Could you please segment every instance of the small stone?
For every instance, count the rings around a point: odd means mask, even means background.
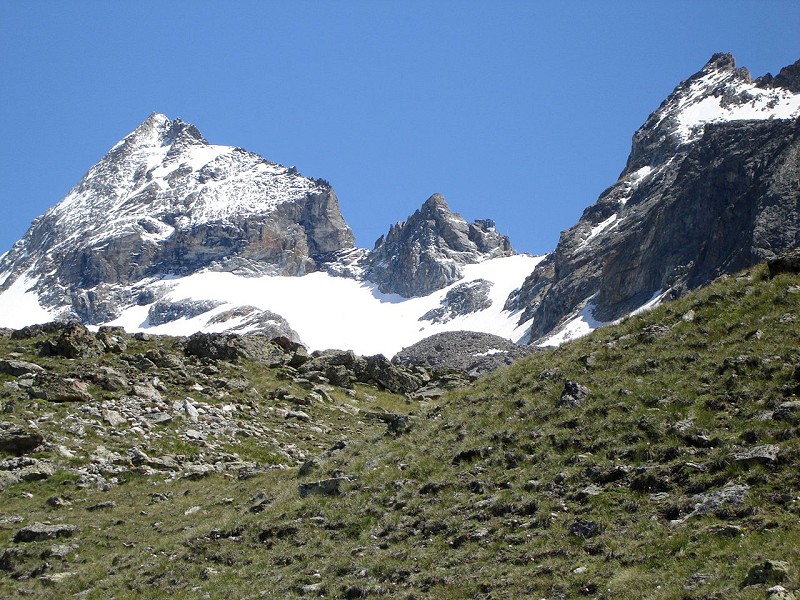
[[[197,423],[199,419],[199,413],[196,407],[195,407],[191,398],[186,398],[183,403],[183,407],[186,413],[188,419],[193,423]]]
[[[776,585],[767,589],[767,600],[796,600],[797,596],[795,592],[789,591],[781,585]]]
[[[310,421],[310,416],[306,413],[302,411],[298,411],[288,410],[285,417],[286,419],[293,418],[302,421],[306,422]]]
[[[301,499],[310,495],[335,496],[340,494],[340,483],[350,480],[345,477],[336,477],[328,479],[313,482],[301,483],[299,486],[299,492]]]
[[[152,424],[162,424],[170,422],[174,419],[172,416],[166,413],[157,411],[149,413],[143,415],[143,418],[148,422]]]
[[[184,511],[184,515],[191,515],[196,513],[200,511],[202,507],[198,506],[192,506]]]
[[[94,511],[112,508],[115,508],[117,505],[115,501],[106,501],[96,504],[92,505],[86,508],[87,511]]]
[[[48,552],[49,556],[62,560],[66,559],[69,554],[75,551],[76,547],[72,545],[66,544],[58,544],[51,547]]]
[[[127,419],[118,412],[114,410],[104,409],[102,412],[102,419],[112,427],[117,427],[121,425],[127,424]]]
[[[55,573],[43,575],[39,578],[44,584],[53,585],[57,585],[69,578],[74,576],[76,574],[69,572],[62,572],[60,573]]]
[[[8,422],[4,422],[0,424],[0,451],[4,451],[12,453],[19,456],[28,452],[36,448],[43,443],[44,439],[39,432],[27,430],[15,424]]]
[[[57,496],[49,497],[46,502],[48,505],[56,508],[60,508],[72,505],[72,502],[62,497]]]
[[[587,387],[573,381],[566,381],[561,396],[557,402],[557,406],[563,406],[573,408],[580,406],[583,402],[591,393]]]
[[[602,532],[602,528],[598,523],[588,520],[578,519],[569,525],[568,529],[571,534],[587,539],[598,535]]]

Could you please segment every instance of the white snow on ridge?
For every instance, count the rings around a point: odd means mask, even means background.
[[[147,331],[154,334],[173,335],[189,335],[197,331],[221,331],[230,327],[235,321],[209,326],[208,322],[215,316],[238,306],[248,305],[271,311],[285,317],[311,351],[332,348],[350,349],[362,355],[383,354],[390,357],[400,350],[428,336],[444,331],[470,330],[496,334],[517,342],[526,329],[517,325],[517,315],[503,310],[503,304],[510,293],[520,285],[543,257],[516,255],[464,266],[465,277],[452,285],[462,284],[480,278],[494,281],[490,294],[492,307],[472,314],[458,317],[444,324],[435,324],[419,320],[420,316],[439,306],[450,287],[440,290],[426,297],[407,299],[395,294],[383,294],[371,283],[336,277],[320,272],[298,277],[267,276],[258,278],[244,277],[222,272],[204,272],[165,281],[171,288],[164,300],[214,300],[226,303],[192,319],[182,319],[154,327],[147,326],[147,307],[134,306],[128,309],[117,319],[109,324],[122,326],[129,331]]]
[[[587,243],[594,238],[603,231],[613,224],[618,218],[618,214],[615,213],[603,221],[592,228],[587,238],[584,239],[583,244]]]
[[[190,227],[212,222],[227,221],[233,217],[268,214],[281,204],[299,200],[321,188],[318,182],[298,174],[295,170],[270,162],[255,154],[235,147],[208,144],[203,140],[188,136],[175,140],[166,135],[173,122],[162,115],[153,115],[112,149],[60,202],[48,211],[47,215],[58,223],[57,246],[69,245],[81,237],[83,245],[99,244],[122,233],[138,233],[151,240],[165,239],[175,230],[163,221],[175,222],[180,227]],[[137,224],[143,218],[159,231],[142,230]]]
[[[539,343],[538,346],[543,347],[558,346],[564,343],[587,335],[599,327],[608,324],[594,319],[594,312],[596,304],[592,301],[596,294],[586,300],[584,308],[581,310],[552,335]]]
[[[673,111],[678,123],[676,134],[683,143],[691,142],[702,130],[702,126],[708,123],[744,120],[790,119],[800,116],[800,95],[781,88],[763,89],[741,79],[735,72],[714,70],[692,82],[687,93],[681,96],[671,110],[665,111],[663,118]]]

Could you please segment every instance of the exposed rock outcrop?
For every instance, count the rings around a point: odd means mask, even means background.
[[[354,238],[340,212],[337,197],[327,181],[302,177],[295,169],[278,165],[240,148],[209,145],[194,125],[154,114],[110,150],[60,202],[32,224],[27,233],[0,262],[0,292],[22,275],[32,280],[44,306],[61,307],[64,297],[70,298],[70,313],[84,322],[97,323],[114,319],[121,306],[135,303],[134,294],[127,286],[153,276],[188,274],[207,267],[272,274],[301,275],[317,268],[313,255],[352,247]]]
[[[502,337],[478,332],[457,331],[437,334],[424,339],[417,343],[405,348],[395,355],[393,362],[406,366],[427,365],[435,369],[449,369],[462,371],[475,377],[509,364],[530,353],[530,349],[515,344]]]
[[[366,278],[378,284],[381,291],[387,293],[396,293],[406,297],[426,295],[453,283],[463,276],[462,266],[489,258],[509,256],[514,253],[508,238],[498,233],[492,220],[478,220],[470,224],[459,215],[451,211],[442,195],[434,194],[412,215],[405,221],[392,226],[387,235],[378,239],[374,249],[368,257],[365,272]]]
[[[530,339],[535,342],[587,307],[596,321],[605,322],[619,318],[658,296],[676,297],[724,273],[730,273],[771,258],[787,249],[800,245],[800,132],[800,102],[789,77],[798,68],[796,63],[780,78],[754,86],[746,69],[737,68],[731,55],[715,55],[702,70],[681,84],[634,135],[630,158],[618,181],[584,212],[579,222],[562,234],[556,249],[541,263],[506,305],[510,309],[524,309],[520,323],[533,318]]]
[[[480,311],[492,305],[489,296],[492,283],[483,279],[478,279],[466,283],[460,284],[452,288],[445,296],[440,307],[431,310],[424,314],[419,320],[425,320],[437,323],[445,323],[456,317]]]

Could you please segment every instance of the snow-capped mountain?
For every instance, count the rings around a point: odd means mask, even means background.
[[[335,193],[325,180],[308,178],[243,149],[209,144],[193,125],[155,113],[108,152],[58,204],[36,220],[23,238],[0,261],[0,325],[17,327],[53,319],[74,318],[93,325],[123,325],[129,329],[181,335],[199,331],[258,332],[295,338],[315,349],[334,347],[391,354],[431,333],[463,328],[514,337],[515,315],[503,308],[506,296],[528,275],[539,259],[515,255],[507,238],[497,233],[489,219],[470,224],[449,209],[443,197],[435,194],[407,221],[394,225],[373,251],[353,248],[353,235],[341,215]],[[474,280],[480,280],[478,303],[450,302],[462,296]],[[461,292],[450,293],[460,282]]]
[[[556,249],[542,262],[507,304],[507,308],[522,311],[522,321],[530,323],[530,340],[556,344],[668,297],[675,297],[722,274],[734,272],[800,244],[800,60],[774,77],[767,75],[753,82],[747,69],[737,68],[730,54],[717,54],[697,73],[679,85],[633,136],[631,154],[618,180],[585,210],[579,222],[562,234]]]
[[[312,255],[352,247],[354,237],[341,215],[335,194],[327,182],[302,177],[293,169],[278,165],[239,148],[207,144],[195,126],[155,113],[105,155],[57,205],[35,221],[27,233],[0,262],[0,290],[6,291],[15,284],[38,295],[42,307],[55,316],[72,316],[94,324],[116,317],[119,307],[134,301],[130,287],[150,278],[191,273],[206,267],[244,272],[300,275],[316,269]]]
[[[34,221],[29,231],[0,261],[0,326],[16,327],[55,319],[76,318],[86,323],[177,335],[203,330],[290,336],[316,350],[334,347],[390,355],[435,333],[464,330],[496,334],[516,342],[558,343],[687,290],[800,245],[800,62],[754,81],[728,54],[718,54],[670,95],[635,134],[629,159],[617,182],[601,194],[546,258],[518,255],[489,219],[468,223],[449,208],[443,197],[435,193],[407,220],[393,225],[371,250],[356,248],[331,186],[239,148],[210,145],[193,125],[155,114],[108,152],[59,204]]]

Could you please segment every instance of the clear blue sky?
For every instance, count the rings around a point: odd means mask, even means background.
[[[237,145],[332,183],[359,245],[369,247],[394,222],[407,218],[433,192],[443,192],[452,208],[469,219],[493,218],[518,250],[541,254],[554,248],[560,231],[572,225],[624,167],[632,135],[677,83],[699,70],[715,51],[729,51],[757,77],[800,59],[800,2],[768,0],[629,2],[443,1],[181,1],[81,2],[0,0],[0,203],[0,253],[9,248],[35,217],[57,202],[112,145],[155,111],[196,124],[210,143]]]

